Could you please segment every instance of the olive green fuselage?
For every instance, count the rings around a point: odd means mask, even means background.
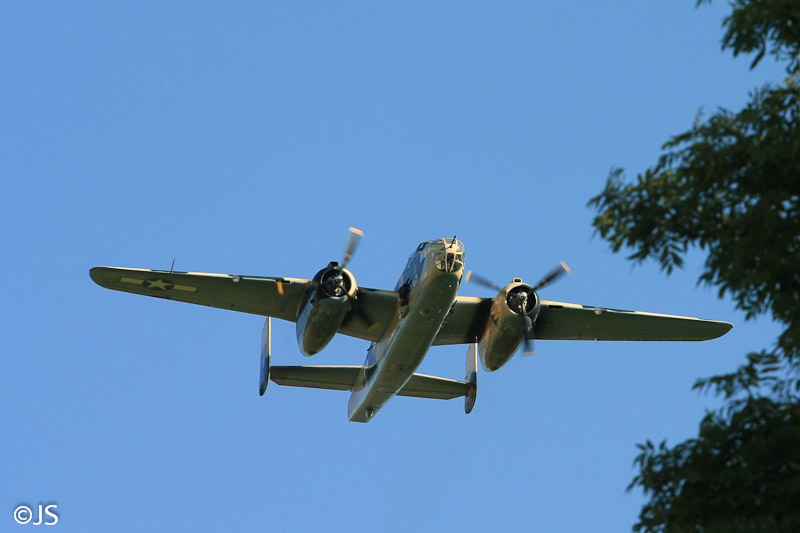
[[[399,306],[382,339],[370,346],[364,367],[349,400],[348,416],[351,421],[367,422],[407,383],[422,361],[455,301],[463,271],[463,245],[455,239],[440,239],[436,241],[422,243],[411,257],[395,289],[400,295]]]

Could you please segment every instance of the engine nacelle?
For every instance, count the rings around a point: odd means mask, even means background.
[[[329,266],[318,272],[314,277],[311,283],[307,294],[299,308],[296,326],[298,344],[303,355],[309,356],[318,353],[329,343],[338,330],[351,308],[357,289],[355,278],[349,270],[338,266],[337,262],[331,262]]]
[[[516,352],[522,343],[527,330],[524,315],[528,316],[533,324],[540,311],[540,301],[532,287],[522,282],[520,278],[515,278],[510,284],[501,289],[497,296],[493,300],[489,318],[479,344],[482,367],[487,371],[494,371],[503,366]]]

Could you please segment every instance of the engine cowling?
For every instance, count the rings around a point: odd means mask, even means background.
[[[487,371],[494,371],[503,366],[518,350],[527,332],[527,328],[525,316],[529,317],[531,323],[535,322],[540,310],[540,302],[538,296],[531,286],[522,282],[520,278],[515,278],[510,284],[502,288],[498,294],[493,300],[489,318],[479,344],[482,367]]]
[[[350,271],[340,266],[335,262],[331,262],[329,266],[319,271],[309,285],[309,290],[298,310],[296,329],[298,344],[303,355],[310,356],[319,352],[329,343],[338,330],[350,310],[357,291],[356,280]]]

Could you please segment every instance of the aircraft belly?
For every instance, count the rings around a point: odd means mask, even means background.
[[[458,277],[447,274],[440,274],[418,288],[403,319],[399,321],[395,329],[387,334],[387,339],[376,346],[377,365],[365,387],[352,393],[348,407],[350,421],[368,422],[382,406],[398,393],[409,380],[424,358],[453,303],[458,289]]]

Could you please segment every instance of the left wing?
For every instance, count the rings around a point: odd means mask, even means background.
[[[557,340],[649,341],[692,341],[709,340],[722,336],[733,327],[727,322],[672,315],[614,309],[542,300],[540,313],[533,327],[531,338]],[[434,345],[472,343],[481,336],[491,308],[492,298],[458,297],[452,310],[434,341]]]
[[[310,280],[297,278],[252,276],[191,272],[177,272],[158,270],[110,267],[95,267],[90,270],[90,277],[99,285],[109,289],[259,315],[274,317],[293,322],[297,320],[298,310],[309,288]],[[356,313],[350,312],[339,331],[343,334],[371,341],[378,341],[397,307],[398,295],[394,292],[359,288],[357,295],[359,310],[374,323],[368,324]]]

